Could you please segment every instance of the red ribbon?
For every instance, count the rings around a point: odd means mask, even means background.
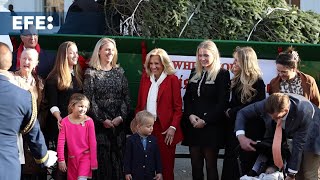
[[[78,60],[78,62],[83,71],[84,72],[89,66],[89,64],[88,64],[90,60],[91,59],[85,59],[83,56],[79,55]]]
[[[146,60],[147,52],[147,47],[145,41],[142,41],[141,44],[141,48],[142,62],[142,66],[143,74],[145,71],[144,66],[143,66]]]

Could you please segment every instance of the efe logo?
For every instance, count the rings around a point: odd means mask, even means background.
[[[28,26],[31,25],[35,25],[36,29],[39,30],[45,30],[46,28],[50,30],[53,28],[52,21],[53,21],[53,17],[51,16],[45,17],[47,16],[12,16],[12,28],[13,30],[17,30],[28,29]],[[45,24],[47,19],[47,27]]]

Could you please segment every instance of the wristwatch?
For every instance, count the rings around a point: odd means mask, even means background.
[[[289,177],[294,179],[296,175],[297,174],[289,172],[288,171],[287,176],[289,176]]]

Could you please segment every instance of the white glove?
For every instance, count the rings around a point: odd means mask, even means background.
[[[47,151],[48,155],[48,159],[44,164],[46,167],[50,167],[54,165],[56,162],[58,158],[57,157],[57,152],[50,150]]]

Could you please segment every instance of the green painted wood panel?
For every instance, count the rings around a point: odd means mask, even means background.
[[[160,39],[156,38],[128,37],[124,36],[119,37],[113,37],[116,41],[119,54],[119,63],[125,70],[126,77],[128,78],[130,91],[132,102],[132,108],[135,108],[142,69],[141,43],[144,42],[148,52],[154,48],[157,47],[165,49],[170,55],[185,55],[194,56],[198,45],[203,39],[176,39],[164,38]],[[269,59],[275,59],[278,53],[278,48],[282,48],[284,51],[287,47],[291,46],[295,47],[298,52],[302,60],[300,69],[304,72],[313,76],[320,85],[320,59],[318,54],[320,51],[320,45],[307,44],[284,43],[245,41],[234,41],[214,40],[220,52],[221,56],[226,57],[232,57],[233,50],[238,46],[251,46],[256,51],[258,58]],[[61,43],[68,40],[73,41],[76,43],[80,52],[87,52],[88,55],[92,52],[97,41],[104,36],[82,35],[63,35],[53,34],[51,35],[39,35],[39,43],[43,49],[56,51]],[[13,37],[20,43],[19,35],[10,35]]]

